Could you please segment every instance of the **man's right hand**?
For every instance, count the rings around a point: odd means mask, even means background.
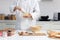
[[[19,10],[20,12],[21,10],[21,8],[17,6],[15,6],[13,11]]]

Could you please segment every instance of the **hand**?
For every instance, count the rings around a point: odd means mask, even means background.
[[[13,11],[19,10],[20,12],[21,10],[21,8],[17,6],[15,6]]]
[[[25,13],[23,16],[23,18],[31,18],[32,20],[32,15],[28,13]]]

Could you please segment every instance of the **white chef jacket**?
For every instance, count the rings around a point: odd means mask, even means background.
[[[14,2],[10,7],[10,11],[13,12],[14,7],[17,6],[21,7],[23,11],[31,14],[33,19],[34,20],[38,20],[40,16],[40,10],[39,5],[37,0],[15,0]],[[22,19],[23,14],[22,16],[23,13],[21,11],[17,10],[13,13],[16,13],[16,19],[18,23],[17,22],[17,26],[21,24],[20,22],[24,23],[23,22],[25,21]],[[25,23],[27,21],[26,19]],[[26,26],[26,23],[25,24]]]

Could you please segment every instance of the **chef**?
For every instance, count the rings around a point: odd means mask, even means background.
[[[31,19],[35,21],[39,19],[40,15],[40,10],[38,2],[38,0],[15,0],[11,6],[10,7],[10,12],[14,13],[15,15],[16,13],[16,21],[17,21],[16,25],[16,29],[20,29],[23,30],[27,28],[27,27],[25,27],[29,25],[27,24],[28,22],[31,26],[31,22],[30,24],[26,18],[30,18],[29,21]],[[27,22],[26,23],[26,21],[27,21]],[[30,27],[28,27],[28,28],[29,28]]]

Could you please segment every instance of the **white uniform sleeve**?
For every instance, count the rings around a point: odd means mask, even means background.
[[[11,13],[12,11],[13,13],[14,8],[17,4],[17,0],[15,0],[12,5],[11,4],[9,8]]]
[[[32,12],[31,13],[33,20],[38,20],[40,17],[40,10],[38,2],[35,2],[35,7],[34,7]]]

